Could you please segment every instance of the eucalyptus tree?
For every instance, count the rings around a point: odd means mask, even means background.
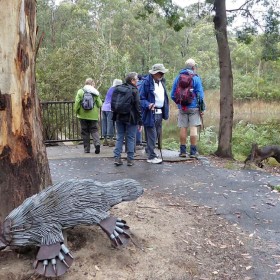
[[[43,42],[41,46],[45,48],[49,51],[59,47],[64,47],[68,41],[74,39],[81,29],[90,29],[94,23],[89,13],[91,10],[91,1],[78,1],[78,4],[74,5],[71,1],[64,1],[57,5],[55,0],[37,0],[37,18],[38,28],[39,34],[44,33],[44,38]]]
[[[280,39],[280,10],[277,11],[275,8],[271,6],[268,11],[264,18],[265,22],[265,28],[263,38],[263,59],[267,61],[268,60],[275,61],[279,59],[280,57],[280,49],[279,45]]]
[[[229,158],[233,158],[232,151],[232,140],[233,118],[233,79],[229,45],[227,35],[227,26],[226,5],[225,0],[214,0],[213,5],[214,5],[215,15],[213,19],[216,33],[216,37],[218,46],[218,52],[220,72],[220,119],[218,141],[218,147],[215,153],[217,156]]]
[[[218,156],[223,157],[232,158],[232,138],[233,116],[233,80],[229,46],[227,36],[227,20],[225,0],[208,0],[207,2],[213,5],[213,9],[215,13],[213,20],[214,21],[215,33],[218,46],[218,52],[220,72],[220,120],[218,144],[218,150],[214,153]],[[145,1],[148,12],[154,6],[151,3],[160,5],[165,13],[167,20],[171,26],[174,26],[175,30],[182,28],[180,16],[178,7],[174,6],[171,0],[163,0],[159,1],[155,0],[153,1]]]
[[[103,5],[96,7],[96,11],[99,15],[100,21],[100,25],[102,29],[102,36],[107,40],[109,45],[114,45],[120,54],[125,55],[129,57],[131,70],[141,73],[147,73],[148,69],[150,69],[151,65],[159,61],[165,61],[165,63],[173,62],[180,53],[180,49],[178,47],[184,38],[184,34],[182,33],[177,34],[166,22],[165,18],[158,13],[154,13],[147,16],[142,15],[144,8],[143,1],[138,1],[116,0],[115,2],[103,0]]]
[[[279,81],[280,67],[279,57],[280,53],[280,47],[279,43],[280,37],[279,29],[280,25],[279,17],[280,11],[280,5],[279,1],[275,0],[268,1],[264,0],[249,0],[244,2],[236,9],[228,11],[231,13],[238,13],[247,19],[242,26],[237,29],[237,39],[239,43],[236,49],[232,51],[233,64],[236,69],[234,72],[234,97],[241,98],[257,98],[266,101],[280,101]]]
[[[42,127],[39,100],[36,93],[35,76],[36,32],[36,0],[24,0],[2,0],[0,14],[0,27],[1,31],[0,36],[0,65],[1,69],[0,74],[0,186],[0,221],[15,207],[22,203],[24,199],[44,188],[47,185],[51,183],[51,179],[47,157],[42,135]]]
[[[37,60],[37,79],[40,96],[44,99],[60,100],[73,98],[73,93],[88,74],[94,77],[101,92],[105,93],[114,78],[122,78],[128,71],[135,71],[142,74],[147,73],[152,64],[161,61],[177,68],[183,64],[180,54],[181,50],[180,45],[184,38],[184,32],[176,33],[172,28],[168,26],[163,16],[152,14],[147,18],[143,18],[138,15],[143,8],[143,3],[139,2],[130,3],[125,0],[110,1],[106,0],[98,0],[92,1],[87,0],[75,2],[64,1],[58,6],[45,6],[41,3],[38,7],[39,13],[38,23],[39,29],[45,32],[45,38]],[[52,24],[47,25],[49,19],[48,14],[54,14]],[[53,27],[55,28],[55,40],[51,40]],[[40,7],[46,9],[46,13],[39,10]],[[83,15],[82,20],[76,14]],[[49,8],[53,12],[48,12]]]
[[[103,1],[78,1],[77,4],[65,1],[58,6],[52,7],[55,11],[55,16],[53,24],[56,28],[56,45],[53,50],[50,44],[46,44],[40,49],[39,56],[37,60],[37,78],[40,95],[44,100],[72,100],[77,90],[88,76],[94,77],[97,87],[104,95],[114,78],[122,78],[129,62],[127,55],[121,55],[115,45],[108,43],[108,39],[104,35],[104,31],[102,25],[105,20],[100,13],[100,11],[104,5]],[[49,33],[49,26],[45,26],[45,20],[37,23]],[[41,11],[42,15],[45,12]],[[48,43],[50,41],[46,38]]]
[[[221,157],[232,158],[232,140],[233,118],[233,80],[231,60],[228,38],[227,25],[228,24],[227,17],[226,4],[225,0],[207,0],[204,2],[211,4],[215,13],[213,18],[218,48],[218,52],[220,73],[220,119],[218,143],[218,148],[215,154]],[[250,11],[250,9],[255,3],[270,4],[267,0],[246,0],[236,11],[241,11],[242,14],[246,16],[250,16],[256,24],[256,20]],[[152,1],[145,1],[149,11],[151,5],[150,3],[158,4],[163,7],[169,7],[173,4],[171,0],[165,0],[159,1],[156,0]],[[172,13],[166,13],[167,21],[174,21],[175,25],[181,19],[178,17],[174,17]],[[275,21],[273,17],[271,26],[273,26],[275,31]],[[198,11],[200,11],[200,5],[198,5]],[[175,14],[178,12],[173,9]]]
[[[76,38],[68,42],[66,46],[62,48],[57,48],[49,54],[46,49],[41,49],[40,53],[40,58],[37,64],[37,71],[38,85],[40,89],[40,96],[45,100],[73,100],[76,92],[82,85],[84,81],[87,77],[91,77],[95,80],[96,86],[103,94],[110,85],[110,81],[116,77],[122,78],[125,69],[128,62],[126,56],[121,56],[113,47],[109,47],[106,41],[98,36],[95,31],[82,30]]]

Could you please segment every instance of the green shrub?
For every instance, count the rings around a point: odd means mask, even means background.
[[[168,150],[172,150],[174,151],[179,150],[179,139],[169,138],[165,139],[163,139],[162,144],[163,148]]]
[[[262,124],[257,124],[257,125],[244,122],[245,121],[239,121],[233,129],[232,145],[232,149],[234,157],[237,160],[243,161],[247,157],[251,150],[252,143],[257,143],[260,147],[270,145],[280,145],[280,127],[277,121],[273,122],[273,121]],[[210,126],[204,129],[206,130],[200,132],[200,138],[198,144],[199,153],[203,155],[209,155],[215,152],[218,146],[218,135],[216,131],[214,126]],[[165,130],[163,140],[163,148],[173,150],[178,150],[180,145],[179,141],[179,136],[178,129],[175,125],[171,125],[164,127]],[[271,160],[268,164],[274,165],[275,161]],[[175,138],[174,136],[175,130],[178,138]],[[188,140],[188,146],[189,144],[189,138]]]
[[[200,134],[198,144],[198,148],[200,153],[206,155],[208,155],[214,152],[217,148],[217,134],[214,130],[214,129],[213,125],[209,127],[205,128],[205,130],[200,132]],[[179,150],[179,137],[178,128],[175,126],[170,126],[170,125],[163,128],[164,134],[163,140],[162,143],[163,144],[163,148],[171,150]],[[178,138],[176,139],[172,136],[174,136],[174,132],[176,129],[176,134],[178,134]],[[189,138],[188,140],[188,147],[189,145]]]
[[[253,124],[246,123],[243,121],[239,121],[241,122],[237,123],[233,130],[233,139],[232,137],[233,152],[235,159],[243,160],[247,157],[250,152],[252,143],[256,143],[260,146],[273,145],[280,145],[280,128],[278,122],[273,122],[255,125]]]
[[[213,153],[217,149],[218,143],[218,136],[214,129],[214,126],[210,126],[206,128],[200,133],[200,138],[198,142],[199,153],[201,154],[208,155]]]

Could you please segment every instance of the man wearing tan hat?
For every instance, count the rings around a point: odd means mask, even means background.
[[[178,76],[174,80],[171,92],[171,99],[177,104],[178,110],[178,127],[180,127],[180,157],[186,157],[187,155],[186,147],[188,132],[188,127],[190,130],[190,157],[194,158],[198,158],[197,144],[198,126],[202,125],[201,124],[201,120],[203,113],[205,109],[204,98],[204,93],[201,79],[195,72],[196,63],[194,59],[190,58],[185,63],[186,67],[180,71]]]
[[[162,129],[162,119],[168,120],[169,114],[169,102],[164,80],[163,78],[164,74],[169,71],[162,64],[154,64],[149,72],[150,74],[144,78],[139,90],[140,94],[141,103],[142,111],[142,118],[145,129],[147,144],[146,151],[148,155],[147,162],[155,164],[162,163],[162,159],[157,157],[157,155],[154,150],[155,149],[157,138],[159,140]]]

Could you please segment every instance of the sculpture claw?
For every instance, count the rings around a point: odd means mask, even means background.
[[[46,273],[46,269],[48,265],[48,260],[44,260],[43,263],[43,272],[44,272],[43,274],[45,277]]]
[[[130,238],[130,236],[125,230],[129,229],[129,226],[126,225],[126,221],[113,217],[109,217],[101,221],[99,225],[102,229],[110,238],[112,242],[115,247],[122,246],[126,245],[128,242]]]
[[[73,260],[73,258],[72,254],[71,254],[69,249],[63,244],[61,244],[61,248],[66,255],[69,255]]]
[[[52,259],[51,262],[55,275],[57,276],[56,262],[56,259]]]
[[[61,262],[62,261],[68,269],[70,266],[67,264],[63,255],[60,251],[58,256]],[[73,259],[73,258],[71,255],[72,259]]]
[[[34,268],[37,273],[44,276],[49,277],[55,277],[63,275],[68,269],[71,265],[73,261],[73,257],[68,248],[63,244],[58,243],[51,245],[45,245],[41,246],[38,252],[36,259],[34,263]]]
[[[127,226],[125,221],[123,222],[116,222],[116,226],[117,226],[121,227],[125,229],[129,229],[129,226]]]

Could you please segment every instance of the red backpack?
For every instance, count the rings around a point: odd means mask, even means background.
[[[193,91],[193,79],[192,79],[195,74],[180,74],[180,75],[177,86],[175,92],[175,102],[176,104],[180,104],[182,106],[188,106],[193,101],[195,97],[195,93]]]

